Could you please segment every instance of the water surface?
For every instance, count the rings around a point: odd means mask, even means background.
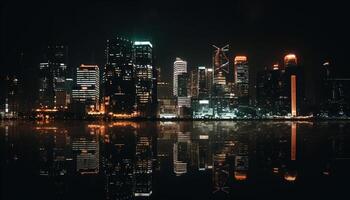
[[[129,199],[256,199],[335,198],[348,194],[348,182],[350,175],[350,123],[338,121],[322,122],[279,122],[243,121],[233,122],[229,121],[157,122],[116,122],[112,123],[86,122],[54,122],[46,123],[15,121],[0,122],[1,167],[1,199]]]

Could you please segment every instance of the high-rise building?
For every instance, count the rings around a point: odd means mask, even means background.
[[[238,97],[244,99],[243,102],[248,103],[249,101],[249,70],[247,58],[246,56],[236,56],[234,60],[234,70],[235,82],[237,90],[236,92]]]
[[[189,117],[190,115],[189,109],[191,106],[191,100],[189,83],[189,74],[187,73],[183,73],[178,75],[178,90],[177,95],[178,93],[177,99],[178,115],[181,117]]]
[[[133,42],[124,38],[117,37],[107,41],[106,52],[106,63],[105,68],[103,73],[104,93],[104,97],[106,108],[107,113],[127,114],[132,114],[135,109],[135,81],[133,59]]]
[[[39,70],[39,97],[38,99],[39,107],[53,107],[54,105],[54,97],[53,84],[53,80],[50,71],[51,71],[48,63],[40,63]]]
[[[81,66],[77,68],[76,75],[76,88],[72,90],[72,95],[73,101],[78,102],[84,103],[85,105],[90,107],[93,110],[97,110],[99,105],[100,93],[100,84],[99,67],[96,65],[86,65],[82,64]]]
[[[346,78],[342,78],[336,77],[335,73],[335,69],[333,65],[329,62],[325,62],[322,66],[321,71],[321,77],[320,100],[321,110],[322,114],[329,117],[333,117],[342,116],[345,114],[350,114],[345,110],[349,110],[350,94],[348,91],[350,91],[350,79]]]
[[[169,81],[165,81],[161,75],[161,69],[159,66],[157,69],[157,97],[158,99],[169,98],[173,97],[173,93],[170,82]]]
[[[135,73],[136,98],[137,110],[142,117],[155,117],[156,113],[157,95],[157,71],[154,65],[153,60],[153,48],[152,44],[148,41],[135,41],[133,45],[133,61]]]
[[[205,66],[202,66],[198,67],[198,97],[201,98],[209,96],[208,86],[207,82],[210,81],[206,79],[208,79],[207,73],[208,75],[208,70]]]
[[[3,118],[17,118],[20,111],[20,91],[20,82],[18,78],[16,76],[12,75],[8,75],[5,77],[0,77],[0,90],[1,88],[0,95],[0,117]]]
[[[46,58],[45,62],[40,63],[39,68],[39,91],[38,106],[42,108],[51,108],[55,107],[62,110],[67,108],[67,98],[69,98],[70,92],[66,87],[66,79],[70,79],[70,74],[67,66],[68,60],[68,50],[67,46],[61,45],[49,45],[47,51]]]
[[[284,92],[284,96],[288,97],[286,100],[285,104],[289,105],[290,112],[289,113],[294,116],[297,116],[301,111],[302,106],[303,106],[305,101],[304,96],[304,79],[301,67],[298,65],[298,61],[296,55],[294,54],[289,54],[284,57],[285,74],[283,75],[285,76],[284,81],[285,82],[284,87],[285,85]]]
[[[229,70],[229,60],[227,57],[225,51],[226,53],[229,49],[229,45],[227,45],[221,48],[218,47],[213,45],[213,46],[216,50],[214,51],[213,58],[214,78],[214,84],[221,85],[223,86],[226,85],[226,82],[228,78]]]
[[[190,75],[190,95],[192,98],[196,98],[198,97],[199,87],[199,70],[196,66],[195,68],[191,70]]]
[[[179,75],[183,73],[187,73],[187,62],[183,60],[180,58],[176,58],[176,62],[175,60],[174,65],[173,82],[173,94],[174,96],[178,96],[178,75]]]
[[[267,109],[274,114],[281,115],[286,115],[289,111],[285,106],[286,99],[288,99],[284,91],[285,90],[284,71],[278,64],[274,64],[272,69],[266,69],[263,71],[257,73],[256,93],[257,105],[262,108],[266,108]]]

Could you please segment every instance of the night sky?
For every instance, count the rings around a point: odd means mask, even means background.
[[[154,46],[157,66],[161,67],[163,77],[170,78],[172,63],[178,55],[188,61],[189,66],[207,65],[211,63],[212,44],[221,45],[230,44],[230,56],[245,54],[248,58],[253,81],[255,72],[281,60],[284,54],[290,52],[296,53],[309,81],[308,90],[315,90],[314,77],[318,67],[326,60],[330,60],[338,70],[341,76],[349,76],[347,60],[349,37],[349,19],[346,3],[333,1],[274,1],[240,0],[223,1],[213,0],[211,2],[197,1],[140,1],[124,0],[126,1],[102,1],[89,3],[84,1],[74,1],[68,2],[62,1],[42,2],[26,1],[22,2],[14,1],[1,2],[1,70],[24,73],[33,72],[38,68],[38,63],[43,60],[43,54],[48,43],[62,43],[69,46],[69,66],[74,68],[82,63],[104,65],[104,49],[106,40],[117,35],[127,37],[133,40],[140,39],[151,40]]]

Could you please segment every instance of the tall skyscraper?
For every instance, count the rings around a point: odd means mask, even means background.
[[[103,75],[104,89],[104,100],[105,98],[106,111],[118,114],[132,114],[135,109],[135,84],[133,60],[133,42],[124,38],[117,37],[107,41],[106,54],[106,63]]]
[[[20,111],[20,101],[21,97],[20,92],[21,94],[20,86],[20,82],[18,78],[16,76],[12,75],[8,75],[5,77],[0,77],[0,90],[1,88],[0,95],[0,117],[3,118],[17,118]]]
[[[221,85],[226,85],[227,77],[229,73],[229,60],[227,57],[225,52],[229,51],[229,45],[227,45],[221,48],[218,47],[213,45],[213,46],[216,50],[214,51],[213,58],[214,78],[214,84]]]
[[[284,77],[285,76],[284,80],[285,82],[284,87],[285,85],[284,93],[285,91],[285,96],[288,97],[286,102],[289,106],[290,111],[289,113],[293,116],[297,116],[300,112],[304,102],[304,92],[303,75],[301,67],[298,65],[298,61],[296,55],[294,54],[289,54],[284,57],[285,73]]]
[[[69,71],[67,66],[68,60],[68,47],[63,45],[49,45],[47,50],[45,62],[40,63],[39,70],[39,91],[38,106],[45,108],[51,108],[55,107],[62,110],[67,108],[67,94],[69,98],[70,91],[66,87],[66,79],[70,77]]]
[[[196,66],[195,68],[191,70],[190,75],[190,95],[192,98],[196,98],[198,97],[199,87],[199,70]]]
[[[321,67],[321,72],[320,97],[321,113],[325,116],[331,117],[334,116],[341,116],[345,114],[350,114],[345,110],[349,110],[350,94],[348,91],[350,91],[350,79],[344,78],[336,77],[335,72],[335,67],[329,62],[325,62]]]
[[[50,71],[49,64],[47,63],[40,63],[39,70],[39,97],[38,99],[39,107],[53,107],[54,105],[54,97],[53,84],[53,80]]]
[[[180,58],[176,58],[176,62],[175,60],[174,65],[173,82],[173,94],[174,96],[178,96],[178,75],[179,75],[183,73],[187,73],[187,62],[183,60]]]
[[[257,73],[256,91],[256,95],[257,103],[259,107],[266,108],[275,114],[279,115],[283,114],[284,115],[289,112],[286,108],[284,104],[288,98],[284,92],[285,88],[284,73],[285,71],[276,63],[273,67]],[[282,110],[285,110],[287,113],[286,113]]]
[[[152,44],[148,41],[135,41],[133,45],[133,61],[135,73],[136,98],[137,110],[142,117],[155,117],[156,113],[157,99],[157,71],[154,65],[153,60],[153,48]]]
[[[100,92],[100,84],[99,67],[96,65],[86,65],[82,64],[78,69],[77,67],[76,76],[76,87],[72,92],[72,97],[74,101],[83,103],[91,108],[91,110],[97,110],[99,106]]]
[[[248,103],[249,101],[249,70],[247,58],[246,56],[236,56],[234,60],[234,70],[235,82],[237,90],[237,96],[240,98],[244,99],[243,102]]]
[[[188,109],[191,105],[191,98],[189,92],[189,77],[188,73],[182,73],[177,76],[178,82],[177,87],[178,85],[178,93],[177,91],[178,98],[177,96],[178,102],[178,108],[187,107]]]
[[[208,79],[207,73],[208,75],[208,70],[205,66],[201,66],[199,67],[198,68],[198,97],[201,98],[209,96],[208,93],[209,93],[207,83],[210,80],[206,80]]]

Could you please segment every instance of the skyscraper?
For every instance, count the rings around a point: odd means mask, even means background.
[[[20,86],[20,82],[18,78],[16,76],[12,75],[8,75],[5,77],[0,77],[0,90],[1,88],[0,97],[0,118],[17,118],[20,111],[20,101],[21,97],[20,92],[21,94]]]
[[[177,96],[178,102],[178,108],[185,107],[189,108],[191,105],[191,98],[189,92],[189,77],[188,73],[182,73],[177,76],[178,78],[178,93],[177,91],[178,98]]]
[[[176,58],[176,62],[175,60],[174,65],[173,82],[173,94],[174,96],[178,96],[178,75],[179,75],[183,73],[187,73],[187,62],[183,60],[180,58]]]
[[[214,51],[213,58],[214,78],[214,84],[219,85],[226,85],[227,77],[229,73],[229,60],[227,57],[225,52],[229,51],[229,45],[227,45],[221,48],[218,47],[213,45],[213,46],[216,50]]]
[[[104,89],[104,94],[106,109],[107,112],[115,113],[120,114],[132,114],[135,109],[135,87],[133,59],[133,43],[129,40],[124,38],[116,37],[110,40],[107,40],[106,55],[106,63],[103,75]]]
[[[286,100],[285,104],[289,105],[290,113],[293,116],[297,116],[300,112],[304,102],[304,84],[303,75],[301,67],[298,65],[298,61],[296,55],[294,54],[289,54],[284,57],[285,74],[284,83],[285,81],[284,87],[285,85],[284,92],[284,96],[288,97]]]
[[[157,71],[154,65],[153,60],[153,48],[152,44],[148,41],[135,41],[133,45],[133,61],[135,73],[136,98],[137,110],[142,117],[155,117],[156,113],[157,99]]]
[[[208,68],[205,66],[200,66],[196,68],[197,78],[196,84],[197,88],[196,87],[197,93],[197,97],[200,99],[207,98],[210,96],[212,83],[213,79],[212,74],[212,68]]]
[[[86,65],[82,64],[78,69],[77,67],[76,76],[76,87],[72,92],[72,97],[74,101],[83,103],[91,108],[91,110],[95,110],[98,109],[99,105],[100,93],[100,84],[99,67],[96,65]]]
[[[236,56],[234,60],[234,70],[235,82],[237,90],[237,96],[243,100],[239,102],[244,103],[242,102],[248,103],[249,101],[249,70],[247,58],[246,56]]]
[[[39,107],[53,107],[54,105],[54,100],[53,81],[52,76],[50,72],[49,64],[47,63],[40,63],[39,70],[39,95],[38,99]]]
[[[68,62],[68,47],[63,45],[49,45],[47,49],[46,58],[45,62],[40,63],[39,70],[39,92],[38,105],[39,107],[50,108],[56,107],[58,109],[67,109],[67,95],[69,96],[70,92],[66,87],[66,79],[71,77],[70,76],[67,64]]]
[[[284,71],[278,64],[274,64],[272,68],[269,68],[257,73],[256,91],[257,103],[259,107],[268,109],[275,114],[279,115],[283,114],[284,115],[290,111],[285,109],[285,103],[288,96],[284,96],[286,95],[284,91],[285,90]]]

